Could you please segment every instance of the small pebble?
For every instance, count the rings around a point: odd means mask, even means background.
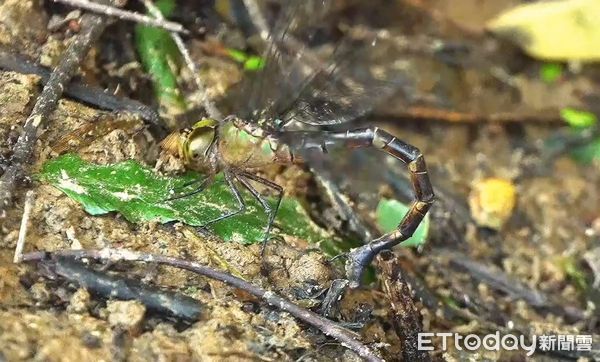
[[[46,284],[42,282],[36,282],[30,287],[29,291],[31,294],[32,298],[36,301],[41,303],[45,303],[49,301],[51,296],[51,293],[48,288]]]
[[[97,335],[93,333],[95,332],[86,332],[82,335],[81,339],[83,344],[88,348],[93,349],[102,347],[102,339]]]
[[[80,288],[71,296],[69,304],[67,307],[68,312],[80,314],[87,313],[89,304],[91,299],[89,292],[84,288]]]
[[[127,331],[133,335],[137,334],[140,330],[141,324],[143,322],[146,309],[145,306],[137,301],[111,301],[107,303],[108,321],[111,326],[120,328]]]

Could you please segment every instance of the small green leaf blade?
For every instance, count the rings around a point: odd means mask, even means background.
[[[239,63],[243,64],[245,71],[256,71],[260,70],[264,68],[265,62],[263,58],[259,56],[253,55],[248,54],[240,50],[232,48],[227,48],[227,53],[230,58],[235,61]]]
[[[244,52],[240,50],[232,48],[227,48],[227,53],[231,59],[237,62],[241,63],[245,62],[248,58],[248,55]]]
[[[571,127],[576,128],[584,128],[589,127],[597,123],[597,117],[593,113],[585,111],[579,110],[570,107],[566,107],[560,110],[560,115]]]
[[[394,199],[390,199],[382,198],[379,202],[376,211],[376,218],[379,228],[383,231],[387,233],[395,230],[404,216],[409,210],[408,206]],[[400,244],[402,247],[417,247],[425,244],[428,235],[429,227],[429,214],[427,214],[412,236]]]
[[[258,71],[264,68],[265,64],[265,60],[261,57],[252,55],[244,62],[244,69],[248,71]]]
[[[178,85],[177,74],[181,58],[178,48],[168,31],[160,28],[137,24],[134,29],[134,35],[135,45],[140,58],[141,63],[152,79],[155,94],[160,104],[168,114],[178,114],[186,110],[186,105],[185,100]],[[168,18],[173,12],[177,3],[173,0],[159,0],[155,4],[164,16]]]
[[[587,128],[594,126],[599,122],[595,114],[590,112],[578,110],[574,108],[567,107],[560,110],[561,117],[568,123],[573,133],[583,132]],[[570,150],[570,155],[578,162],[582,164],[590,164],[596,160],[600,160],[600,137],[592,140],[589,143],[575,147]]]
[[[563,66],[559,63],[543,63],[540,68],[540,77],[544,82],[548,84],[552,84],[556,82],[562,75],[563,71]]]
[[[570,152],[571,156],[578,162],[585,165],[593,163],[596,160],[600,160],[600,138],[592,140],[589,144],[579,146],[574,149]]]

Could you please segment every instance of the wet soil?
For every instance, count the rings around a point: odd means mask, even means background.
[[[425,332],[489,333],[495,328],[514,329],[523,334],[599,334],[596,305],[598,298],[593,252],[600,247],[600,164],[581,165],[567,155],[545,161],[539,146],[562,126],[557,122],[533,122],[519,116],[536,114],[543,118],[562,107],[583,105],[574,94],[599,88],[585,72],[550,87],[530,75],[535,63],[531,58],[513,77],[510,89],[481,69],[464,71],[435,61],[422,60],[413,64],[421,93],[433,92],[452,110],[488,115],[515,111],[511,123],[487,121],[455,123],[424,119],[396,110],[406,103],[392,101],[368,120],[420,148],[425,156],[440,200],[433,209],[429,243],[419,250],[394,250],[410,280]],[[26,251],[41,250],[123,248],[179,257],[222,268],[308,307],[318,308],[322,292],[343,274],[339,265],[301,241],[271,243],[263,260],[259,246],[222,242],[213,237],[201,235],[187,225],[131,224],[116,214],[90,216],[75,202],[56,189],[34,179],[43,162],[57,156],[53,148],[70,132],[92,122],[112,120],[128,124],[103,134],[71,142],[68,146],[93,163],[105,164],[133,159],[154,168],[159,155],[158,140],[132,115],[117,115],[64,99],[58,105],[35,147],[36,160],[30,171],[32,179],[23,180],[15,205],[0,223],[0,360],[77,361],[124,360],[204,361],[287,360],[359,360],[358,356],[294,318],[222,283],[169,267],[128,264],[117,269],[121,275],[192,297],[202,303],[202,318],[191,325],[147,310],[140,302],[108,300],[92,295],[75,284],[52,278],[34,265],[12,263],[21,220],[24,190],[32,188],[36,192],[28,229]],[[333,155],[342,187],[368,225],[374,225],[373,211],[381,196],[402,198],[411,191],[402,167],[379,154],[370,152]],[[340,322],[360,324],[362,340],[388,360],[401,359],[400,338],[391,322],[393,315],[379,280],[361,289],[347,292],[341,302]],[[0,43],[54,65],[64,45],[61,37],[46,30],[47,10],[32,1],[5,1],[0,6]],[[38,77],[2,71],[0,75],[0,153],[8,155],[40,89]],[[467,203],[479,183],[491,177],[506,180],[516,189],[516,204],[496,231],[477,225]],[[452,24],[464,22],[470,34],[480,32],[487,10],[473,20],[473,1],[461,1],[456,11],[445,12],[451,1],[409,2],[418,4],[410,11],[421,20],[432,16],[430,8],[446,13],[444,31],[455,32]],[[310,174],[300,168],[265,171],[291,194],[302,196],[313,183]],[[499,360],[524,359],[523,353],[493,352],[468,356],[457,350],[431,356],[455,361],[467,358]],[[458,259],[477,261],[507,277],[507,285],[523,285],[520,293],[459,264]],[[82,67],[85,74],[100,74],[95,64],[96,48]],[[216,70],[204,74],[215,82],[214,95],[223,93]],[[23,12],[33,12],[39,20],[22,27]],[[491,15],[515,1],[500,1],[488,10]],[[308,205],[327,202],[314,197],[312,189]],[[416,285],[434,295],[430,299]],[[430,27],[426,21],[419,22],[424,30]],[[327,223],[327,215],[316,222]]]

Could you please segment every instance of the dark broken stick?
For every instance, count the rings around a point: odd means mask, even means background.
[[[25,175],[25,166],[31,160],[40,127],[46,120],[55,108],[66,87],[73,75],[77,70],[80,63],[88,52],[92,45],[99,37],[106,26],[104,18],[96,15],[84,14],[81,20],[81,32],[76,35],[64,54],[58,66],[55,68],[37,100],[30,115],[25,122],[24,129],[15,146],[10,164],[0,179],[0,218],[5,216],[6,210],[10,204],[17,183]]]
[[[173,257],[139,252],[122,249],[112,249],[106,248],[99,250],[67,250],[52,252],[33,252],[22,255],[23,262],[40,261],[58,257],[70,257],[76,259],[86,258],[111,262],[128,261],[135,261],[162,264],[182,269],[220,281],[262,299],[268,304],[288,313],[308,324],[317,328],[325,334],[337,340],[344,346],[355,352],[367,361],[384,361],[357,339],[357,335],[337,325],[333,322],[315,313],[301,307],[279,296],[273,292],[258,287],[244,280],[227,273],[219,271],[202,264]]]
[[[421,320],[421,315],[413,300],[411,292],[398,263],[392,252],[387,251],[382,253],[376,259],[378,268],[383,271],[382,279],[383,289],[389,300],[393,314],[392,321],[397,334],[400,339],[403,360],[408,361],[430,361],[431,359],[427,351],[419,350],[418,345],[418,334],[423,331],[423,326]]]
[[[157,313],[170,315],[176,318],[191,322],[197,321],[201,317],[202,306],[197,300],[179,293],[168,291],[141,283],[140,281],[111,275],[104,272],[94,270],[71,258],[58,257],[54,259],[48,267],[54,273],[69,281],[74,282],[85,288],[90,292],[105,298],[113,298],[123,300],[136,300],[145,305],[148,309]]]
[[[154,109],[138,101],[125,97],[119,97],[105,91],[99,87],[89,86],[78,82],[72,81],[66,88],[64,92],[68,97],[99,108],[114,111],[124,111],[136,114],[149,123],[161,129],[166,129],[166,126]],[[42,84],[46,85],[50,77],[51,73],[48,69],[20,55],[2,51],[0,51],[0,68],[5,70],[28,74],[33,74],[40,77]]]

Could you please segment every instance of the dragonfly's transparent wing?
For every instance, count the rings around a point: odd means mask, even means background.
[[[101,115],[90,122],[85,122],[79,127],[63,135],[55,142],[51,143],[50,148],[59,155],[69,152],[74,152],[90,145],[97,139],[106,135],[114,130],[119,129],[134,133],[139,131],[143,128],[143,124],[139,120],[130,118],[120,118],[113,115]]]
[[[388,97],[399,88],[407,88],[408,82],[400,64],[391,50],[391,42],[380,38],[375,31],[365,29],[359,36],[345,35],[335,16],[329,16],[335,8],[334,1],[322,0],[307,0],[303,1],[284,1],[277,17],[271,26],[268,39],[268,47],[265,53],[266,65],[245,90],[246,109],[254,112],[250,119],[279,119],[286,123],[293,120],[314,125],[327,125],[343,123],[357,118],[372,109],[374,105]]]
[[[394,61],[391,43],[378,38],[374,35],[370,35],[365,39],[354,39],[344,38],[333,52],[326,68],[320,69],[299,92],[290,106],[279,117],[286,121],[297,121],[313,125],[330,125],[343,123],[351,121],[363,115],[370,110],[377,104],[387,99],[399,89],[409,89],[410,82],[402,67],[402,63]]]
[[[244,88],[244,98],[240,107],[254,115],[250,118],[269,118],[281,112],[283,104],[296,98],[300,89],[317,73],[317,69],[302,63],[312,52],[306,42],[298,40],[295,36],[305,30],[305,40],[309,41],[314,37],[328,10],[329,1],[316,0],[306,1],[283,1],[279,2],[265,1],[255,1],[267,17],[276,19],[270,22],[258,20],[259,23],[265,23],[271,27],[264,39],[267,45],[263,55],[266,64],[258,73],[247,79],[247,83]],[[250,2],[255,0],[245,0]]]

